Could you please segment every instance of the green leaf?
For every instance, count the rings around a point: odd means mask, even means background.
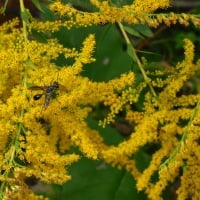
[[[150,150],[148,149],[145,150],[145,148],[142,149],[140,149],[134,156],[134,160],[136,161],[136,165],[139,170],[141,171],[145,170],[148,166],[150,162],[151,158],[149,154],[147,152]]]
[[[34,69],[34,65],[30,58],[28,58],[25,62],[27,66],[28,66],[33,69]]]
[[[28,24],[30,19],[30,15],[31,16],[28,10],[24,10],[26,11],[22,11],[20,12],[21,18],[24,22]]]
[[[4,14],[5,13],[5,9],[2,7],[0,7],[0,14]]]
[[[135,30],[133,26],[127,26],[123,25],[124,28],[126,32],[130,33],[129,34],[139,38],[143,38],[142,39],[144,38],[136,29]]]
[[[82,200],[80,199],[89,200],[110,200],[133,199],[146,199],[144,198],[140,198],[141,194],[138,193],[135,187],[135,182],[132,176],[128,174],[123,170],[119,170],[108,165],[101,161],[95,161],[86,159],[82,159],[78,162],[73,164],[69,169],[69,173],[72,174],[72,180],[68,182],[62,186],[55,186],[54,189],[55,189],[53,199],[52,197],[49,199],[60,200],[66,200],[64,199],[73,200]]]
[[[37,31],[38,30],[32,30],[32,33],[35,38],[40,42],[42,43],[46,43],[47,42],[47,38],[45,34]]]
[[[108,145],[117,145],[124,140],[124,137],[118,133],[116,129],[115,129],[110,126],[109,125],[104,128],[98,125],[98,121],[95,120],[89,117],[87,118],[87,122],[89,126],[89,127],[96,130],[100,133],[104,140],[104,143]]]
[[[138,192],[136,188],[136,182],[131,175],[132,174],[126,173],[124,173],[122,177],[118,188],[115,195],[115,200],[130,199],[140,200],[144,200],[147,199],[144,193],[142,192]],[[128,197],[130,198],[127,198]]]
[[[89,33],[94,33],[96,40],[96,47],[94,55],[97,59],[96,58],[96,62],[86,65],[81,75],[86,76],[95,81],[107,81],[113,78],[118,77],[123,73],[131,70],[132,64],[132,59],[128,56],[125,48],[124,47],[125,43],[121,35],[119,30],[116,25],[111,25],[107,24],[105,25],[95,26],[84,28],[73,28],[69,30],[64,28],[62,28],[57,32],[53,34],[58,38],[59,42],[68,48],[70,47],[79,49],[82,45],[82,43]],[[63,64],[66,65],[66,63]]]
[[[131,0],[122,0],[124,1],[120,0],[114,0],[110,1],[112,6],[122,7],[122,6],[126,5],[130,5],[134,2]]]
[[[138,31],[139,33],[147,37],[152,37],[153,36],[153,32],[151,30],[148,25],[144,24],[134,24],[136,25],[132,25],[134,30]]]
[[[44,12],[39,1],[40,0],[31,0],[33,4],[34,4],[36,8],[42,12]]]
[[[127,45],[127,54],[135,61],[136,61],[135,58],[134,54],[135,54],[132,46],[129,42]]]
[[[6,7],[7,9],[8,0],[5,0],[4,3],[4,5],[1,5],[0,10],[0,14],[1,14],[5,15]],[[2,3],[1,2],[1,4],[2,4]]]

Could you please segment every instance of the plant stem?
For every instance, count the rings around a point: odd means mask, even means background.
[[[192,125],[193,121],[197,114],[199,110],[200,103],[200,99],[197,103],[197,104],[192,114],[185,130],[181,138],[181,139],[178,144],[174,151],[172,152],[168,159],[163,162],[160,166],[160,170],[164,167],[166,167],[170,162],[174,161],[174,160],[176,156],[180,151],[181,148],[183,144],[185,144],[187,138],[189,134],[190,128]]]
[[[13,168],[16,166],[15,161],[15,159],[18,153],[19,147],[19,138],[22,132],[24,132],[23,125],[20,121],[17,126],[18,126],[15,137],[12,140],[10,154],[8,158],[6,158],[5,162],[0,164],[3,166],[3,165],[7,165],[9,166],[8,169],[6,169],[2,175],[5,179],[5,181],[2,181],[1,185],[0,186],[0,199],[3,199],[4,197],[5,190],[7,186],[7,182],[6,180],[12,173]],[[23,28],[22,26],[23,31],[24,43],[24,47],[26,56],[26,60],[30,59],[29,58],[27,48],[28,37],[27,30],[27,24],[21,17]],[[26,95],[25,90],[27,86],[27,72],[28,68],[27,64],[25,64],[23,78],[23,82],[22,84],[24,89],[22,91],[22,95]],[[25,12],[25,9],[23,0],[19,0],[20,2],[20,7],[21,13]],[[21,122],[24,116],[24,110],[23,108],[20,112],[20,120]]]
[[[24,40],[24,47],[26,55],[26,62],[29,59],[27,47],[28,38],[27,27],[27,22],[22,18],[24,17],[21,17],[22,25]],[[27,69],[28,71],[27,67],[28,67],[26,63],[25,65],[23,79],[23,85],[25,89],[27,86]],[[22,13],[26,13],[26,8],[25,10],[24,2],[23,0],[19,0],[20,2],[20,12]]]
[[[123,35],[126,42],[127,46],[131,47],[131,49],[132,55],[131,55],[133,60],[136,62],[143,76],[145,81],[148,85],[154,97],[157,97],[156,93],[153,87],[150,82],[150,78],[148,78],[148,76],[146,74],[145,70],[143,68],[142,63],[141,63],[139,58],[138,57],[134,48],[125,30],[124,29],[122,24],[120,23],[118,23],[120,29]]]

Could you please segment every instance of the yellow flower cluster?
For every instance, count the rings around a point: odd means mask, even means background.
[[[79,160],[80,154],[71,153],[70,149],[76,145],[84,156],[91,159],[101,159],[105,162],[120,168],[124,168],[134,176],[139,191],[144,190],[149,199],[155,200],[162,199],[162,192],[170,183],[178,181],[180,186],[177,190],[178,199],[187,199],[191,197],[196,200],[200,195],[199,188],[200,171],[198,166],[200,162],[199,134],[200,115],[198,109],[200,94],[178,95],[185,82],[194,75],[200,68],[200,59],[194,63],[194,44],[186,38],[184,42],[185,59],[174,67],[173,73],[161,78],[152,81],[153,86],[159,87],[160,91],[156,97],[152,93],[143,91],[149,86],[147,82],[142,82],[135,86],[135,74],[131,71],[123,74],[119,77],[107,82],[95,82],[86,77],[81,76],[84,65],[95,61],[93,54],[95,47],[95,35],[91,34],[84,40],[81,49],[63,47],[56,39],[48,39],[44,44],[24,36],[23,28],[16,28],[19,24],[18,19],[0,26],[0,146],[0,183],[0,198],[29,199],[45,199],[33,194],[25,183],[26,177],[35,177],[47,183],[56,183],[61,184],[71,179],[66,167]],[[197,19],[187,15],[147,15],[159,8],[165,8],[170,5],[168,0],[157,1],[153,0],[144,1],[140,0],[134,1],[132,5],[126,5],[121,8],[111,5],[106,1],[91,0],[91,3],[97,7],[99,11],[92,13],[83,12],[57,1],[50,5],[50,9],[60,16],[68,16],[66,21],[59,20],[51,22],[39,22],[33,19],[26,27],[29,35],[33,29],[40,31],[57,31],[61,26],[69,28],[73,26],[85,26],[104,23],[127,22],[132,24],[139,23],[146,23],[152,26],[156,26],[163,22],[169,25],[178,22],[186,25],[190,21],[197,25]],[[99,132],[90,128],[86,122],[87,117],[93,112],[93,108],[100,104],[109,107],[111,111],[99,123],[104,127],[108,124],[113,123],[120,112],[124,111],[125,119],[134,126],[131,135],[125,140],[115,146],[110,146],[105,144]],[[141,173],[137,167],[137,162],[132,158],[144,145],[156,145],[157,149],[152,155],[149,165]],[[64,66],[58,68],[54,62],[60,55],[73,60],[73,64]],[[138,102],[143,95],[143,104],[141,110],[134,110],[133,106]],[[151,179],[156,173],[158,177],[153,183]]]
[[[198,27],[200,26],[200,21],[199,17],[191,14],[187,14],[183,13],[179,14],[173,13],[174,12],[168,13],[154,14],[153,12],[160,8],[163,9],[167,8],[170,4],[170,0],[154,1],[156,0],[140,1],[142,0],[135,1],[131,4],[120,7],[115,6],[106,1],[91,0],[91,3],[96,7],[98,11],[94,12],[86,12],[79,10],[75,8],[70,4],[65,4],[58,0],[50,4],[50,9],[57,14],[55,15],[61,18],[56,19],[53,21],[47,21],[41,22],[31,18],[31,22],[28,26],[29,30],[35,29],[40,32],[44,32],[48,31],[53,32],[58,31],[60,27],[65,27],[68,29],[79,26],[78,27],[82,26],[84,27],[94,25],[110,23],[118,23],[124,22],[130,24],[147,24],[148,26],[156,28],[163,23],[168,26],[176,24],[187,26],[191,23]]]
[[[124,21],[130,23],[138,23],[138,18],[140,18],[139,16],[146,14],[144,13],[149,13],[153,12],[159,8],[165,8],[169,6],[169,0],[156,1],[154,0],[149,0],[145,2],[140,0],[136,1],[135,1],[130,5],[126,5],[121,8],[115,7],[116,6],[111,6],[108,1],[101,1],[103,2],[91,0],[91,3],[96,6],[99,10],[99,12],[88,13],[77,10],[70,5],[63,4],[59,0],[54,3],[50,5],[50,9],[56,13],[61,16],[68,16],[69,20],[62,25],[66,26],[64,25],[72,26],[70,25],[85,26],[95,24],[103,24],[109,22],[113,23],[118,22],[122,22]]]
[[[71,49],[64,47],[54,39],[50,39],[45,43],[40,43],[35,40],[24,41],[22,30],[14,28],[18,23],[14,20],[9,24],[5,24],[0,33],[1,37],[0,56],[1,59],[0,64],[1,77],[0,81],[1,89],[0,114],[0,148],[1,152],[0,161],[0,168],[3,172],[0,177],[0,180],[4,182],[1,186],[1,191],[8,199],[10,195],[15,194],[16,199],[24,198],[35,199],[29,195],[30,191],[26,187],[24,181],[26,177],[35,177],[47,183],[56,183],[61,184],[67,181],[72,177],[67,173],[66,167],[79,159],[79,155],[72,153],[67,153],[72,146],[77,146],[87,158],[95,159],[99,158],[100,153],[100,149],[104,148],[103,140],[99,133],[89,128],[85,120],[92,109],[90,105],[95,105],[108,99],[110,94],[112,97],[116,91],[121,91],[128,85],[132,85],[134,78],[133,72],[127,73],[107,83],[98,83],[90,81],[88,78],[80,76],[83,65],[96,61],[92,56],[95,46],[95,36],[92,34],[87,37],[83,43],[81,50]],[[64,66],[60,69],[51,61],[57,58],[61,54],[67,58],[74,59],[73,65],[69,66]],[[47,89],[56,90],[56,97],[51,98],[51,91],[49,101],[47,95]],[[38,95],[44,96],[35,102],[32,98]],[[10,188],[10,184],[13,188],[6,192],[6,188]],[[54,88],[55,81],[58,85],[58,88]],[[9,39],[9,43],[5,42]]]
[[[132,111],[127,112],[127,119],[131,122],[137,125],[129,140],[120,143],[118,147],[112,147],[104,152],[104,159],[111,163],[123,166],[126,162],[127,156],[137,153],[140,147],[141,147],[148,143],[160,143],[161,145],[160,149],[153,154],[150,164],[141,174],[137,176],[137,186],[138,190],[145,190],[148,195],[149,199],[162,199],[161,194],[168,184],[176,181],[176,178],[181,177],[181,185],[177,192],[181,196],[177,199],[187,199],[190,195],[194,199],[200,195],[199,191],[196,189],[192,190],[188,187],[192,185],[197,188],[199,174],[199,170],[194,170],[198,164],[200,150],[198,146],[199,134],[199,119],[200,113],[197,113],[191,124],[196,124],[188,127],[184,127],[180,120],[186,120],[188,121],[193,114],[193,106],[200,100],[200,95],[183,95],[177,98],[177,93],[182,87],[185,81],[186,81],[195,74],[194,73],[200,69],[199,60],[195,64],[193,63],[194,51],[194,47],[190,40],[185,39],[185,60],[177,64],[176,68],[177,72],[172,74],[166,79],[164,80],[163,89],[160,93],[158,99],[147,93],[144,112],[140,113]],[[161,165],[163,166],[160,170],[159,179],[155,184],[151,183],[152,175],[157,172]],[[168,157],[172,158],[168,163],[163,165],[162,161]],[[134,169],[131,173],[136,175],[135,168],[135,162],[131,168],[129,163],[130,170]],[[182,170],[186,167],[186,173],[181,174],[180,170]],[[180,142],[177,138],[178,134],[182,137]],[[188,180],[191,175],[193,179]]]
[[[151,27],[157,28],[162,22],[168,26],[179,23],[179,24],[187,26],[191,23],[198,27],[200,25],[200,21],[198,17],[194,15],[182,13],[183,14],[176,14],[172,12],[164,14],[151,14],[159,8],[164,9],[170,6],[170,1],[168,0],[157,1],[153,0],[144,1],[138,0],[129,5],[125,5],[121,7],[117,7],[113,5],[106,1],[91,0],[91,3],[97,7],[98,11],[96,12],[85,12],[78,10],[70,5],[63,4],[59,1],[54,2],[50,5],[50,9],[58,15],[62,17],[67,15],[67,19],[62,23],[61,21],[57,21],[55,27],[52,22],[39,23],[35,22],[30,26],[36,28],[41,31],[56,30],[62,26],[69,28],[76,26],[88,26],[96,24],[100,24],[121,22],[125,22],[131,24],[147,24]]]

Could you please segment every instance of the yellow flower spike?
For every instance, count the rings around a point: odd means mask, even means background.
[[[41,135],[41,131],[40,133],[32,133],[31,135],[27,136],[27,140],[25,156],[27,160],[27,162],[32,164],[29,167],[30,170],[34,170],[33,175],[39,169],[40,169],[35,176],[46,182],[54,182],[60,184],[65,182],[69,180],[70,176],[66,174],[66,171],[65,166],[77,161],[79,158],[79,156],[74,154],[63,156],[58,155],[56,148],[54,148],[51,144],[50,140],[48,140],[48,137],[44,135],[46,134]],[[40,140],[40,143],[36,142]]]
[[[43,22],[39,22],[34,20],[28,25],[30,30],[32,29],[36,29],[39,31],[48,31],[53,32],[58,31],[60,27],[65,27],[69,29],[75,26],[84,26],[82,27],[90,26],[96,24],[114,23],[119,22],[117,23],[125,22],[131,24],[145,23],[152,27],[158,27],[158,25],[164,22],[167,26],[178,23],[188,26],[189,23],[193,23],[194,25],[199,26],[199,21],[198,17],[188,14],[177,14],[173,13],[161,14],[151,14],[159,8],[164,9],[170,6],[170,0],[163,0],[158,2],[154,0],[150,0],[143,2],[145,1],[138,0],[129,5],[124,5],[122,8],[111,5],[106,1],[101,2],[99,1],[92,1],[90,2],[100,10],[96,12],[84,12],[76,9],[72,6],[68,4],[61,3],[61,1],[57,1],[50,4],[50,9],[55,13],[62,18],[63,16],[67,16],[67,18],[64,22],[61,20],[57,20],[53,22],[49,21]]]
[[[137,87],[139,88],[134,89],[130,87],[122,92],[121,96],[119,96],[114,93],[107,96],[105,95],[104,105],[110,105],[110,112],[105,119],[100,121],[99,124],[104,127],[107,125],[105,124],[109,124],[113,122],[115,117],[123,108],[127,103],[131,103],[129,104],[135,103],[138,101],[139,95],[141,91],[146,84],[141,84]],[[120,82],[118,79],[118,84],[116,81],[116,84],[120,86],[120,88],[123,88],[124,85],[125,87],[124,83],[132,85],[134,80],[134,77],[132,72],[128,73],[130,74],[123,74],[120,79]],[[109,82],[112,84],[115,84],[115,80]],[[128,77],[125,79],[123,78]],[[121,86],[120,84],[121,82]],[[113,86],[114,88],[114,85]]]
[[[0,33],[0,92],[1,96],[0,107],[0,149],[2,153],[0,156],[1,170],[6,173],[0,176],[0,180],[8,184],[10,191],[6,187],[2,187],[6,198],[13,197],[17,199],[43,199],[33,195],[23,181],[25,177],[34,176],[47,183],[54,183],[63,184],[71,178],[65,168],[78,160],[80,156],[75,154],[69,154],[67,150],[76,145],[85,157],[92,159],[102,159],[103,161],[119,168],[124,168],[133,175],[137,183],[138,190],[144,190],[150,199],[161,199],[161,194],[165,187],[176,179],[180,178],[180,186],[177,191],[178,199],[184,199],[193,197],[197,199],[199,195],[198,185],[199,169],[199,146],[200,118],[198,113],[193,121],[189,123],[187,135],[182,142],[178,139],[184,136],[185,126],[190,119],[194,109],[200,98],[200,94],[178,95],[187,80],[191,78],[200,68],[200,61],[194,62],[194,45],[188,39],[184,40],[185,59],[167,73],[165,80],[161,78],[166,72],[156,71],[153,75],[160,77],[152,81],[151,85],[161,91],[156,99],[148,92],[144,94],[147,83],[141,83],[134,88],[135,77],[133,72],[125,73],[118,78],[106,82],[94,82],[80,75],[84,65],[95,61],[93,54],[95,47],[95,37],[92,33],[84,41],[81,49],[70,49],[61,45],[56,39],[47,39],[45,43],[40,43],[33,38],[29,39],[28,34],[32,35],[32,28],[39,32],[48,31],[50,38],[53,32],[58,31],[60,27],[70,28],[80,26],[88,26],[96,24],[125,22],[131,24],[145,23],[155,28],[162,23],[168,25],[180,23],[186,26],[190,21],[198,26],[200,20],[196,17],[188,14],[151,14],[159,8],[165,8],[169,6],[169,1],[165,0],[158,1],[152,0],[145,1],[137,0],[131,4],[120,7],[111,4],[107,1],[90,0],[92,4],[96,6],[96,12],[81,11],[68,4],[64,4],[59,1],[54,1],[49,8],[56,13],[56,17],[63,18],[53,21],[37,21],[33,19],[21,29],[14,27],[20,23],[14,20],[1,26]],[[85,121],[87,117],[94,114],[94,107],[99,104],[109,106],[110,111],[100,123],[103,127],[112,122],[121,110],[125,111],[126,118],[134,128],[131,135],[115,146],[106,145],[99,132],[88,127]],[[133,157],[143,146],[158,144],[159,148],[153,153],[149,164],[142,172],[137,169],[137,164]],[[47,109],[43,109],[45,98],[45,90],[39,91],[29,91],[28,86],[51,86],[54,81],[58,81],[59,87],[55,95],[51,98]],[[168,158],[179,143],[181,143],[179,150],[173,162],[169,162],[166,168],[161,168],[157,182],[151,182],[151,177],[159,168],[163,159]],[[61,54],[75,62],[70,66],[66,65],[58,68],[54,62]],[[143,109],[135,110],[132,105],[136,104],[143,93],[144,95]],[[42,98],[38,101],[33,101],[33,95],[43,93]]]
[[[140,123],[143,118],[143,113],[142,112],[138,112],[128,111],[126,115],[126,118],[129,122],[138,124],[139,123]]]
[[[137,187],[139,191],[142,190],[148,190],[151,185],[152,187],[152,183],[150,186],[151,179],[152,175],[156,172],[161,163],[163,158],[167,155],[168,152],[167,149],[162,148],[162,149],[159,150],[155,153],[154,154],[150,163],[150,164],[147,169],[146,169],[142,172],[141,176],[138,177],[137,186]],[[157,194],[156,196],[158,196]]]
[[[85,40],[83,43],[83,48],[82,46],[81,52],[79,56],[79,59],[81,63],[85,64],[90,63],[96,61],[94,60],[96,59],[92,58],[92,54],[94,50],[96,44],[95,39],[95,38],[94,34],[90,34]]]
[[[135,11],[139,13],[140,12],[141,14],[143,10],[144,13],[149,13],[153,12],[159,8],[166,8],[170,5],[170,1],[168,0],[162,0],[158,2],[159,1],[153,0],[144,1],[140,0],[135,0],[133,6],[135,7]]]
[[[185,46],[184,47],[185,51],[184,52],[185,57],[185,61],[189,63],[192,63],[194,58],[194,44],[188,39],[184,39]]]
[[[80,130],[74,130],[74,132],[71,136],[72,141],[76,144],[75,145],[79,146],[80,149],[86,156],[87,157],[95,160],[96,158],[97,160],[99,152],[98,147],[94,142],[93,144],[93,139],[91,139],[90,131],[86,126],[82,125],[81,127],[80,125]]]
[[[138,23],[138,21],[135,17],[140,17],[142,20],[142,16],[146,13],[151,13],[159,8],[167,8],[169,5],[169,0],[163,0],[159,2],[157,2],[154,0],[150,0],[146,2],[142,1],[137,1],[130,5],[126,5],[121,8],[118,8],[114,6],[108,5],[110,4],[106,1],[101,2],[97,1],[91,1],[91,3],[95,5],[98,9],[99,7],[99,12],[90,13],[79,11],[67,4],[64,4],[59,1],[55,2],[50,5],[51,10],[61,16],[68,16],[68,21],[66,21],[64,26],[68,28],[71,28],[71,26],[88,26],[94,24],[100,24],[109,22],[113,23],[118,22],[122,22],[124,21],[130,23],[134,23],[132,24]],[[156,26],[156,20],[155,22],[151,22],[152,26]],[[57,27],[61,26],[58,22]],[[37,29],[40,29],[41,25],[40,27],[37,27]],[[150,24],[150,20],[147,20],[149,23]]]

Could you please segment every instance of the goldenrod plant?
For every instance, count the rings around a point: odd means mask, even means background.
[[[20,10],[20,16],[0,24],[0,177],[0,199],[6,200],[37,199],[56,199],[54,193],[58,194],[58,199],[143,199],[158,200],[171,199],[184,200],[189,199],[196,200],[200,198],[199,184],[200,180],[200,114],[199,110],[200,102],[200,96],[198,89],[183,91],[188,83],[192,84],[199,83],[200,60],[195,53],[195,45],[191,38],[183,38],[182,48],[184,52],[180,58],[164,65],[161,58],[158,68],[153,59],[154,52],[142,54],[136,50],[136,42],[146,38],[153,38],[153,33],[161,26],[169,27],[186,26],[200,28],[200,15],[193,13],[175,13],[166,9],[172,7],[170,0],[147,0],[123,1],[99,0],[77,1],[44,1],[32,0],[33,5],[38,9],[39,15],[34,18],[23,0],[19,0]],[[88,188],[83,193],[84,187],[77,191],[75,197],[71,193],[53,192],[53,184],[61,185],[68,191],[67,184],[73,181],[82,182],[82,176],[90,177],[89,172],[76,177],[80,170],[88,165],[81,163],[87,161],[92,174],[98,178],[102,188],[96,184],[94,189]],[[49,185],[50,192],[42,195],[33,189],[27,182],[31,177],[41,183]],[[1,10],[2,15],[6,15],[7,6],[10,0],[5,0]],[[103,182],[98,174],[104,172],[107,177]],[[125,47],[124,51],[118,47],[123,43]],[[114,57],[108,57],[112,50]],[[112,188],[110,193],[105,187]],[[76,37],[69,36],[76,32]],[[106,44],[102,40],[107,37]]]

